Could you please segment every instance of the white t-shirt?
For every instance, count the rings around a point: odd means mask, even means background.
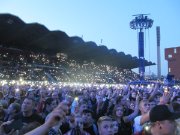
[[[140,121],[142,116],[137,116],[134,120],[133,129],[134,127],[134,133],[141,132],[143,130],[143,126],[140,125]]]

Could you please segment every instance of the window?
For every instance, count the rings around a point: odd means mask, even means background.
[[[170,54],[169,53],[168,58],[172,58],[172,55]]]
[[[175,47],[174,49],[174,53],[177,53],[177,51]]]
[[[171,72],[171,68],[169,68],[168,70],[169,74]]]

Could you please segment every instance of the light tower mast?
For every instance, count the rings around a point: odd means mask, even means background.
[[[138,48],[139,64],[139,70],[140,80],[144,80],[145,67],[144,62],[145,61],[144,54],[144,34],[143,29],[147,29],[151,28],[153,24],[153,20],[148,18],[148,17],[146,16],[150,14],[139,14],[135,15],[132,16],[135,16],[135,20],[134,18],[130,23],[130,28],[135,30],[139,30],[138,37]]]
[[[158,26],[156,27],[157,41],[157,75],[158,79],[161,79],[161,61],[160,48],[160,26]]]

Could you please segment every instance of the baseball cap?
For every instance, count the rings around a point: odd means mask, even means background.
[[[180,118],[180,113],[174,113],[170,111],[167,105],[158,105],[153,108],[151,110],[149,114],[150,118],[150,121],[153,122],[167,120],[174,120]]]

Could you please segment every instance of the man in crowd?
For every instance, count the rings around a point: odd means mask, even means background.
[[[103,116],[99,118],[97,123],[98,125],[98,129],[99,135],[114,135],[114,131],[113,120],[111,117],[107,116]]]
[[[56,127],[59,125],[60,121],[62,121],[65,117],[69,109],[67,105],[66,104],[61,102],[49,115],[46,119],[45,123],[37,128],[25,134],[26,135],[48,135],[46,134],[51,135],[56,135],[58,134],[57,131],[58,130],[60,129]]]
[[[31,98],[27,97],[29,98],[25,98],[21,106],[21,113],[20,113],[16,116],[14,118],[15,120],[20,119],[21,119],[24,124],[27,124],[35,121],[40,123],[41,125],[43,122],[43,120],[41,116],[40,117],[37,113],[36,114],[34,109],[35,107],[35,101]]]
[[[167,106],[168,105],[158,105],[153,108],[152,109],[149,114],[150,120],[152,122],[151,125],[151,134],[154,135],[179,135],[180,133],[180,131],[178,131],[178,127],[177,127],[178,125],[175,120],[176,119],[180,118],[180,113],[174,113],[170,112],[170,111]]]

